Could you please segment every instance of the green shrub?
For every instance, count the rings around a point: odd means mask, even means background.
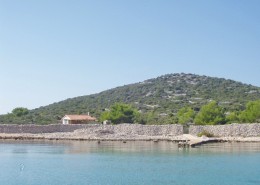
[[[204,136],[209,137],[213,137],[215,136],[211,133],[205,130],[204,130],[196,135],[199,137],[200,137],[204,135]]]
[[[218,105],[216,101],[212,101],[207,104],[203,106],[197,115],[194,120],[196,124],[201,125],[209,125],[224,124],[225,122],[225,118],[224,109],[219,106]]]
[[[250,123],[259,122],[260,116],[260,100],[256,101],[251,101],[247,103],[246,108],[244,111],[243,110],[239,116],[241,122],[244,123]]]
[[[137,109],[133,108],[131,105],[123,103],[116,103],[111,106],[109,111],[106,111],[101,114],[101,121],[107,120],[111,120],[111,122],[115,124],[124,123],[134,123],[136,118],[137,118],[140,113],[139,113]]]

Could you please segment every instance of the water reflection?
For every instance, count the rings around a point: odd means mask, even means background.
[[[103,141],[99,142],[95,141],[11,141],[4,140],[6,141],[0,141],[0,153],[27,154],[40,153],[49,154],[47,153],[56,154],[71,154],[106,153],[115,153],[122,154],[127,153],[154,154],[158,153],[168,155],[183,155],[210,154],[240,153],[256,152],[260,152],[260,143],[214,143],[202,145],[195,148],[178,148],[177,143],[173,142],[162,141],[158,142],[148,141],[129,141],[125,143],[121,141]]]
[[[205,151],[209,151],[213,153],[237,153],[254,152],[260,152],[260,143],[258,142],[245,143],[235,142],[226,143],[228,142],[224,143],[213,143],[201,146],[200,149]]]
[[[69,153],[97,153],[95,152],[101,153],[103,152],[106,153],[152,153],[158,151],[162,153],[168,152],[171,151],[177,151],[178,149],[176,143],[166,142],[155,143],[151,141],[134,141],[123,143],[125,142],[117,141],[101,141],[100,143],[92,141],[90,142],[80,142],[66,143],[70,146],[67,151]]]

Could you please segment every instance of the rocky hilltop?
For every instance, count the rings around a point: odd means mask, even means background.
[[[122,102],[131,104],[141,112],[153,112],[159,116],[163,116],[176,113],[181,108],[185,106],[191,107],[195,110],[199,110],[201,106],[211,100],[215,100],[222,106],[228,110],[232,111],[237,110],[241,110],[245,106],[246,102],[260,99],[260,88],[255,86],[241,83],[236,81],[219,78],[189,74],[179,73],[177,74],[169,74],[137,83],[123,86],[111,89],[95,94],[72,98],[46,106],[35,109],[30,111],[29,114],[18,119],[8,118],[8,115],[4,115],[0,116],[0,123],[30,123],[34,122],[39,124],[56,123],[60,120],[63,115],[68,114],[83,114],[89,112],[94,116],[99,117],[100,114],[116,102]]]

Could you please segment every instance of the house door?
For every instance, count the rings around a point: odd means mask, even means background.
[[[69,122],[69,120],[65,119],[63,120],[63,124],[68,124]]]

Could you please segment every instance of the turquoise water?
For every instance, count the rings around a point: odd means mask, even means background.
[[[102,142],[99,144],[95,142],[43,142],[0,141],[0,184],[3,185],[126,185],[200,185],[260,185],[260,143],[219,143],[203,145],[197,148],[185,149],[178,149],[176,143],[168,142],[129,142],[125,143],[119,142]]]

